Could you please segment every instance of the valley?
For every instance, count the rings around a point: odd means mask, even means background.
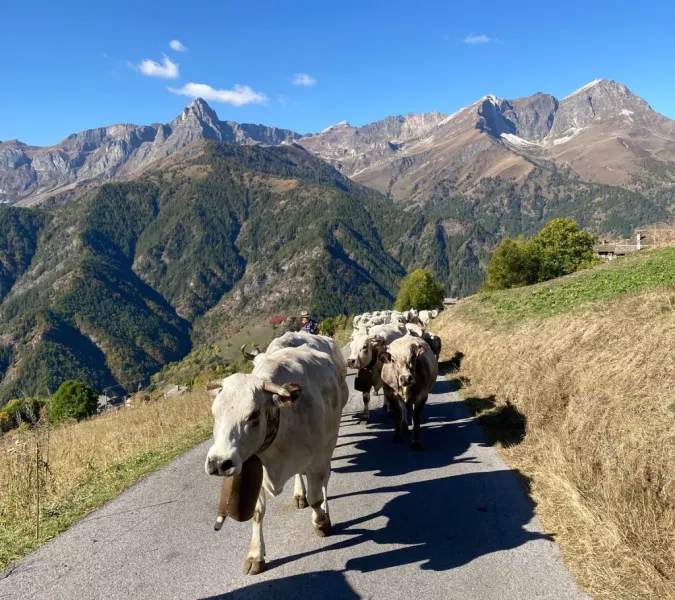
[[[471,295],[482,285],[491,253],[504,236],[532,235],[554,216],[573,217],[583,227],[607,236],[627,236],[638,226],[669,220],[675,207],[675,123],[653,111],[646,102],[615,81],[596,80],[560,100],[544,93],[513,101],[486,96],[451,115],[436,113],[390,118],[358,128],[342,122],[316,134],[303,136],[288,130],[222,121],[204,100],[193,100],[170,124],[145,126],[119,125],[74,134],[55,146],[40,149],[14,141],[0,143],[0,264],[0,398],[51,393],[63,379],[80,378],[96,388],[146,381],[163,366],[184,357],[193,347],[223,341],[223,332],[279,314],[293,314],[306,308],[321,318],[391,305],[401,277],[414,268],[431,269],[452,297]]]

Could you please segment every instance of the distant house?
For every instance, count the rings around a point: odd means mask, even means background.
[[[662,223],[640,228],[634,230],[633,236],[628,239],[613,241],[604,240],[594,247],[594,255],[599,258],[603,258],[607,260],[612,260],[636,251],[651,247],[658,247],[675,246],[675,222],[666,222]]]
[[[644,230],[636,230],[634,237],[629,239],[616,241],[610,241],[604,240],[600,243],[595,245],[594,250],[594,257],[601,258],[608,260],[613,260],[617,258],[642,249],[651,245]]]
[[[454,305],[458,303],[458,299],[457,298],[449,297],[448,298],[444,298],[443,302],[444,306]]]

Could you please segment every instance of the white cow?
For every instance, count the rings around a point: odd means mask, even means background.
[[[406,330],[411,334],[417,337],[422,337],[424,331],[424,327],[418,324],[414,323],[406,323],[405,326]]]
[[[346,364],[351,368],[359,370],[366,369],[372,379],[372,387],[378,394],[382,386],[380,377],[381,365],[377,359],[378,353],[394,340],[404,336],[407,332],[405,326],[398,324],[388,324],[390,325],[374,326],[364,332],[355,332],[350,345],[350,355]],[[363,404],[364,404],[363,419],[368,422],[369,415],[370,390],[362,390]]]
[[[427,328],[431,320],[432,319],[437,317],[439,312],[438,310],[423,310],[419,312],[418,318],[420,322],[425,329]]]
[[[209,475],[232,476],[241,473],[243,463],[256,454],[263,464],[263,480],[253,518],[253,530],[249,553],[244,564],[244,573],[259,574],[265,567],[265,547],[262,530],[267,495],[276,496],[281,493],[286,482],[296,474],[301,473],[307,476],[307,498],[312,509],[312,520],[316,533],[322,537],[331,533],[331,524],[328,506],[327,487],[331,469],[331,459],[337,440],[342,411],[348,400],[349,392],[346,382],[330,355],[305,345],[295,348],[284,348],[270,354],[260,354],[251,374],[235,374],[223,379],[221,389],[216,390],[212,410],[215,419],[213,444],[207,454],[205,469]]]
[[[299,347],[305,345],[316,350],[329,354],[337,367],[341,377],[345,380],[347,372],[347,366],[344,354],[336,342],[329,337],[302,332],[287,332],[271,341],[264,354],[258,350],[254,353],[246,352],[246,344],[241,349],[244,357],[256,364],[262,361],[266,355],[270,355],[289,347]],[[306,490],[301,474],[296,475],[292,503],[296,508],[301,509],[307,507]]]

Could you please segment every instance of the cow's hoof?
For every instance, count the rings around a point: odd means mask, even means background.
[[[402,434],[398,433],[395,433],[393,437],[393,442],[396,443],[402,443],[403,439],[403,438]]]
[[[320,537],[326,537],[331,535],[332,531],[332,525],[329,521],[319,525],[315,525],[315,530],[316,534]]]
[[[265,560],[254,560],[247,558],[244,563],[243,573],[247,575],[256,575],[262,573],[266,569],[266,565]]]
[[[422,449],[421,444],[418,440],[413,440],[411,443],[411,450],[415,451],[419,451]]]
[[[307,507],[308,506],[306,498],[306,496],[302,495],[304,496],[293,496],[291,505],[297,509],[303,509]]]

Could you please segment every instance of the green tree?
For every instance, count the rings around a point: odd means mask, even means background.
[[[77,380],[69,380],[62,383],[54,395],[49,413],[49,420],[54,424],[66,419],[75,419],[80,420],[89,416],[95,413],[97,409],[97,402],[98,394],[82,382]]]
[[[492,257],[487,270],[487,279],[484,289],[488,291],[518,287],[548,280],[565,275],[594,264],[593,247],[597,240],[597,235],[580,229],[574,219],[564,218],[557,218],[548,222],[542,230],[528,241],[521,237],[514,239],[504,238]]]
[[[445,289],[434,277],[431,271],[418,269],[403,278],[401,282],[395,305],[396,310],[402,311],[414,308],[418,310],[427,310],[441,308],[445,294]]]
[[[518,239],[505,238],[501,242],[492,257],[487,269],[487,278],[484,289],[488,291],[519,287],[536,283],[538,279],[539,265],[537,250],[531,242],[527,242],[521,235]]]
[[[332,337],[335,333],[336,327],[335,318],[329,317],[320,322],[318,326],[321,334]]]
[[[538,260],[538,281],[545,281],[572,273],[586,265],[593,263],[593,247],[597,242],[597,235],[580,229],[576,221],[569,218],[557,218],[548,222],[545,226],[531,241]]]

